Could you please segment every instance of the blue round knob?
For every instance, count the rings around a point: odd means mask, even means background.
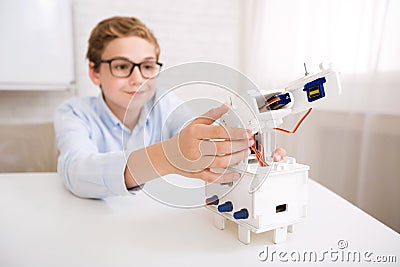
[[[218,211],[221,212],[231,212],[233,209],[233,205],[231,201],[229,201],[225,202],[225,203],[218,206]]]
[[[240,211],[236,211],[233,215],[234,218],[237,219],[247,219],[249,217],[249,213],[247,209],[245,208],[241,209]]]

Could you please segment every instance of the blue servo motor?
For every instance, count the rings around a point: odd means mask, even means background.
[[[291,98],[289,94],[290,93],[284,93],[282,94],[278,94],[271,97],[266,101],[266,103],[273,102],[267,106],[270,108],[268,109],[275,110],[279,109],[285,106],[289,103],[291,102]],[[277,98],[280,99],[277,101],[273,101]]]
[[[305,91],[307,94],[308,102],[312,102],[321,98],[325,97],[325,93],[323,84],[326,82],[325,76],[321,78],[317,79],[306,84],[305,85],[303,91]]]

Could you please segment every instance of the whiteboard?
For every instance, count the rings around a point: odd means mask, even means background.
[[[72,88],[74,84],[73,43],[72,18],[71,5],[69,0],[0,0],[0,90],[67,90]]]

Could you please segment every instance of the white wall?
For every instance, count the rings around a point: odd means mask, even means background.
[[[151,28],[158,39],[161,47],[161,54],[160,61],[164,63],[166,67],[185,62],[198,60],[219,62],[235,68],[240,68],[242,43],[242,25],[243,17],[242,10],[243,0],[222,0],[218,1],[204,0],[174,0],[170,1],[154,0],[141,1],[137,0],[72,0],[74,40],[74,52],[76,87],[76,92],[26,92],[0,91],[0,123],[41,122],[47,122],[52,121],[54,110],[62,101],[74,95],[83,96],[99,94],[98,88],[92,85],[88,77],[85,57],[87,42],[91,29],[101,20],[111,16],[118,15],[136,16]]]
[[[153,0],[143,1],[134,1],[118,0],[113,2],[92,0],[74,1],[75,35],[77,78],[78,95],[93,95],[99,91],[93,86],[87,77],[87,63],[85,57],[87,40],[91,30],[99,21],[110,16],[119,15],[135,16],[142,20],[153,31],[159,42],[161,49],[160,61],[164,63],[164,68],[177,64],[190,61],[201,60],[213,61],[229,65],[235,68],[239,67],[240,58],[242,17],[241,10],[242,1],[238,0],[233,1],[225,0],[221,1],[201,0],[189,1],[180,0],[166,1]]]

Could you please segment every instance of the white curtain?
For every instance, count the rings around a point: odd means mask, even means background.
[[[319,62],[332,62],[341,72],[343,92],[340,97],[330,99],[311,113],[295,135],[291,136],[277,133],[279,145],[284,147],[300,162],[311,165],[310,177],[320,182],[394,229],[400,233],[400,169],[397,162],[400,158],[400,27],[400,1],[389,1],[343,0],[339,1],[319,0],[297,1],[256,0],[245,3],[245,30],[244,71],[263,89],[277,88],[304,75],[303,63],[307,63],[308,72],[318,72]],[[290,129],[298,120],[299,116],[293,116],[285,121],[285,126]]]

